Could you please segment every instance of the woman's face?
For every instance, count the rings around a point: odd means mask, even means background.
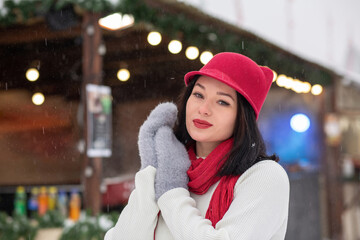
[[[186,105],[186,128],[192,139],[198,142],[215,144],[217,145],[223,141],[231,137],[233,134],[237,112],[237,100],[236,91],[227,85],[213,78],[205,76],[200,76],[195,85]]]

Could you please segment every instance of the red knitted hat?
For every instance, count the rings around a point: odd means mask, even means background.
[[[186,74],[184,78],[186,86],[196,75],[202,75],[211,77],[220,81],[228,85],[244,96],[253,108],[257,119],[268,92],[271,86],[273,78],[273,72],[269,68],[257,65],[253,60],[241,54],[229,52],[224,52],[215,55],[211,60],[198,71],[192,71]]]

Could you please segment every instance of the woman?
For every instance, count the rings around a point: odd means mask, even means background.
[[[215,55],[210,62],[198,71],[191,72],[185,75],[186,90],[180,104],[180,111],[174,135],[172,129],[177,118],[177,108],[171,103],[164,103],[157,106],[151,113],[140,129],[139,136],[139,149],[141,160],[141,169],[135,177],[135,189],[129,198],[129,202],[121,214],[115,227],[108,231],[105,239],[244,239],[252,239],[284,239],[286,231],[289,199],[289,181],[286,173],[278,163],[275,155],[267,156],[264,143],[258,129],[256,121],[271,85],[273,74],[269,68],[259,66],[250,59],[240,54],[227,52]]]

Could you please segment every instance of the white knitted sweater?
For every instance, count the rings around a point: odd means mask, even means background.
[[[214,184],[205,195],[190,194],[188,190],[181,188],[172,189],[161,196],[157,203],[155,202],[154,183],[156,169],[150,166],[138,172],[135,178],[135,189],[130,196],[128,204],[121,213],[116,225],[106,233],[105,240],[118,240],[122,239],[137,240],[149,240],[154,239],[154,231],[156,227],[155,240],[164,240],[179,239],[186,240],[231,240],[235,239],[244,240],[283,240],[285,236],[288,216],[289,192],[289,182],[287,174],[279,164],[269,159],[258,163],[251,167],[239,178],[235,186],[234,199],[224,217],[213,227],[210,221],[204,217],[206,213],[211,197],[218,183]],[[159,210],[161,213],[158,217]]]

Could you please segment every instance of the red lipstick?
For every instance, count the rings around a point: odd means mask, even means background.
[[[193,122],[195,126],[196,127],[202,129],[206,129],[212,126],[212,124],[204,120],[196,119],[194,119]]]

